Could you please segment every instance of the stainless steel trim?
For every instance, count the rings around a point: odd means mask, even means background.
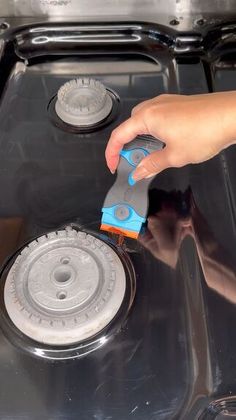
[[[164,23],[171,22],[174,26],[182,25],[184,21],[186,27],[191,21],[192,27],[195,21],[200,20],[200,25],[204,22],[203,18],[209,20],[210,16],[219,17],[236,15],[236,4],[235,0],[142,0],[120,0],[118,1],[102,0],[7,0],[1,0],[0,16],[5,17],[30,17],[32,18],[39,17],[47,19],[56,18],[62,19],[71,18],[75,20],[95,20],[100,21],[104,19],[120,20],[124,21],[128,19],[152,21],[158,23]]]

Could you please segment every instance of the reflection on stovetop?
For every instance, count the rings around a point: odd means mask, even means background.
[[[190,188],[182,193],[178,191],[167,192],[154,189],[150,191],[150,207],[147,230],[139,237],[140,243],[151,252],[154,257],[163,262],[175,270],[181,258],[181,251],[182,243],[187,239],[191,238],[194,242],[205,280],[209,288],[214,290],[226,299],[235,304],[236,302],[236,265],[233,253],[229,253],[221,244],[212,231],[207,221],[201,213],[195,202],[191,189]]]

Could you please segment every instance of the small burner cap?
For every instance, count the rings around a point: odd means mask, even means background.
[[[103,120],[110,114],[112,107],[112,100],[105,87],[100,81],[89,78],[77,78],[79,79],[72,80],[64,84],[58,91],[57,100],[55,107],[56,112],[60,119],[69,124],[76,126],[82,126],[84,127],[96,124]]]
[[[126,287],[126,277],[122,262],[114,250],[104,242],[88,234],[71,229],[51,233],[46,236],[42,236],[25,247],[14,263],[8,274],[5,285],[4,294],[5,305],[9,316],[18,329],[26,335],[39,342],[51,345],[66,345],[80,342],[93,337],[104,329],[112,320],[119,310],[124,299]]]

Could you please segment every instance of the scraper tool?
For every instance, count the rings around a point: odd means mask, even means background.
[[[144,158],[154,151],[160,150],[165,146],[162,142],[150,136],[138,136],[124,147],[120,153],[120,161],[117,170],[117,177],[115,182],[106,196],[102,210],[101,230],[103,230],[127,236],[133,238],[137,238],[144,223],[145,223],[148,209],[148,188],[153,178],[144,179],[136,183],[133,179],[132,175],[135,169]]]

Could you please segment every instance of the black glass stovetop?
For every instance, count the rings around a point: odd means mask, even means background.
[[[91,353],[65,360],[47,358],[21,335],[19,340],[9,337],[2,319],[0,333],[0,419],[49,420],[125,420],[131,418],[142,420],[185,419],[225,419],[235,414],[236,398],[235,370],[236,366],[236,341],[234,332],[236,322],[235,233],[236,149],[231,148],[208,162],[179,169],[169,169],[155,178],[150,189],[149,230],[138,241],[127,239],[120,245],[115,237],[108,238],[114,248],[122,246],[122,251],[130,258],[136,277],[136,296],[125,323],[109,341]],[[186,54],[173,49],[175,33],[160,34],[156,27],[134,24],[113,28],[111,24],[106,30],[106,37],[99,36],[99,31],[85,26],[81,28],[41,27],[19,29],[8,34],[0,63],[1,83],[0,126],[0,260],[2,272],[23,246],[41,235],[70,225],[105,238],[99,230],[102,206],[106,193],[114,181],[105,164],[104,151],[111,131],[130,114],[132,108],[141,101],[163,93],[179,93],[190,94],[235,89],[236,44],[231,45],[230,55],[217,50],[217,54],[206,38],[205,48],[212,52],[207,59],[202,52],[190,51]],[[116,112],[110,122],[92,131],[77,133],[67,127],[57,126],[50,112],[50,102],[64,82],[82,76],[91,77],[101,81],[117,97]],[[69,44],[65,40],[71,30],[72,40]]]

